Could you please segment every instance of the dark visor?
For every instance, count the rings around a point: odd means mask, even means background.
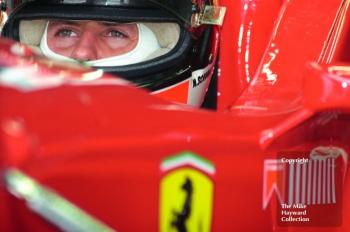
[[[85,5],[104,6],[110,6],[129,7],[145,7],[150,6],[149,1],[147,0],[42,0],[42,2],[45,2],[57,4],[65,4],[78,5],[76,4],[83,5],[81,4]]]

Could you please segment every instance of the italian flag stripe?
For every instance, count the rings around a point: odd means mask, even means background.
[[[190,152],[186,152],[167,158],[161,163],[161,171],[165,172],[185,165],[190,165],[202,171],[211,175],[214,175],[216,171],[214,165],[209,161]]]

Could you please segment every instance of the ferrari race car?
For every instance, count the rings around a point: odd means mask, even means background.
[[[309,231],[350,232],[350,185],[349,180],[350,126],[349,9],[349,0],[247,0],[237,1],[223,0],[219,3],[226,8],[226,15],[221,29],[220,50],[214,82],[216,110],[201,109],[173,101],[173,93],[161,96],[157,92],[161,87],[152,84],[150,91],[135,86],[130,80],[144,80],[140,77],[122,79],[101,70],[70,63],[55,61],[39,55],[29,46],[4,37],[0,39],[0,167],[1,173],[0,198],[0,231],[111,231],[210,232],[253,231],[280,232]],[[205,83],[205,74],[214,67],[206,61],[204,66],[192,71],[191,79],[178,79],[180,84],[189,83],[183,92],[190,93],[189,84],[194,88],[201,83]],[[10,38],[12,28],[21,20],[28,20],[30,10],[22,11],[13,22],[5,35]],[[178,1],[193,9],[197,1]],[[167,63],[145,64],[141,67],[158,67]],[[193,26],[190,21],[182,20],[187,31]],[[175,53],[169,53],[166,57],[179,61]],[[178,17],[180,11],[167,7]],[[193,99],[187,96],[183,102],[191,103]],[[215,45],[208,50],[215,51]],[[174,1],[155,1],[170,3]]]

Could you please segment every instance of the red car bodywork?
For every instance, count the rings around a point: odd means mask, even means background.
[[[193,231],[192,216],[204,205],[202,222],[197,217],[198,231],[350,231],[350,216],[348,160],[350,131],[350,78],[350,71],[346,64],[348,57],[348,42],[349,1],[336,0],[250,1],[224,1],[227,8],[227,15],[222,31],[217,112],[196,109],[162,100],[119,79],[109,76],[91,81],[80,80],[82,76],[99,75],[92,70],[64,68],[31,56],[30,52],[7,40],[1,39],[0,50],[2,70],[0,92],[1,171],[4,177],[1,184],[0,231],[50,231],[58,229],[35,212],[28,203],[10,194],[7,176],[14,170],[19,170],[117,231],[165,231],[163,225],[168,223],[169,231],[181,231],[175,222],[181,208],[175,208],[170,213],[174,218],[164,218],[163,211],[173,200],[166,195],[171,189],[166,182],[172,174],[183,173],[194,179],[200,176],[213,189],[205,190],[193,180],[191,203],[192,209],[185,219],[188,231]],[[282,222],[282,203],[305,205],[309,222]],[[2,81],[11,76],[31,76],[32,81],[16,83]],[[283,158],[291,160],[308,159],[308,165],[282,162]],[[186,194],[179,200],[186,202]],[[52,77],[52,82],[41,82]],[[304,212],[296,209],[288,212]]]

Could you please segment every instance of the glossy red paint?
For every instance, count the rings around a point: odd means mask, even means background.
[[[32,56],[13,54],[14,43],[1,38],[0,43],[1,64],[4,68],[0,74],[0,106],[1,169],[4,174],[11,168],[17,168],[88,212],[117,231],[159,231],[160,185],[162,178],[161,163],[168,157],[188,151],[208,160],[215,166],[215,172],[211,177],[214,184],[214,190],[211,231],[350,231],[350,203],[347,197],[350,190],[348,163],[350,129],[349,118],[349,72],[345,52],[348,30],[347,1],[333,0],[294,0],[275,3],[258,1],[241,1],[239,19],[229,14],[223,29],[221,72],[219,79],[222,96],[218,112],[211,112],[173,103],[157,98],[118,79],[89,70],[65,68]],[[294,182],[290,182],[284,187],[278,183],[278,171],[279,166],[269,166],[287,154],[294,154],[288,157],[311,158],[312,152],[325,149],[330,152],[335,149],[345,155],[336,155],[335,164],[334,195],[322,195],[324,187],[314,184],[316,188],[320,188],[320,198],[314,198],[320,204],[311,204],[308,209],[311,216],[318,218],[315,224],[292,226],[280,225],[280,201],[295,202],[304,197],[291,190]],[[0,231],[53,231],[55,227],[32,211],[26,204],[9,194],[6,183],[2,180],[0,193],[1,201],[0,216],[5,219],[0,222]],[[227,25],[234,25],[234,39],[242,22],[246,44],[250,20],[254,25],[265,24],[268,29],[268,36],[255,34],[250,41],[256,45],[249,73],[256,73],[249,84],[243,64],[239,62],[251,47],[241,45],[244,52],[237,54],[237,42],[232,42]],[[247,20],[254,9],[261,11],[260,17]],[[224,2],[231,11],[238,11],[236,3]],[[266,17],[261,13],[267,11],[269,4],[274,6]],[[316,165],[328,167],[327,162],[315,161]],[[338,217],[329,222],[329,212]],[[44,77],[52,82],[35,81]],[[335,201],[328,201],[328,197],[334,197]],[[291,165],[288,170],[291,177]]]
[[[283,1],[267,0],[262,1],[254,0],[233,1],[227,0],[222,0],[221,3],[228,8],[221,33],[220,56],[220,70],[218,96],[218,110],[225,110],[234,103],[256,74],[268,42],[270,40],[272,31],[276,23],[276,17],[280,14]]]

